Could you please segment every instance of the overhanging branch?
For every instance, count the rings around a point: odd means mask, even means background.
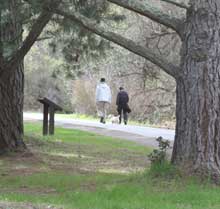
[[[38,18],[33,25],[28,35],[22,44],[22,46],[16,51],[14,53],[11,58],[7,61],[7,65],[9,69],[13,68],[15,66],[20,63],[36,41],[47,24],[50,20],[53,14],[52,9],[53,8],[57,8],[59,5],[61,1],[62,0],[57,0],[55,1],[51,0],[49,4],[44,5],[44,8],[42,8],[42,11]]]
[[[179,68],[179,67],[174,65],[163,58],[159,55],[155,53],[151,50],[145,47],[141,46],[137,44],[133,41],[129,39],[122,37],[122,36],[112,32],[107,31],[102,27],[95,22],[76,12],[72,13],[74,14],[69,14],[65,12],[56,9],[54,12],[77,23],[81,26],[94,33],[108,40],[113,42],[134,53],[145,58],[153,63],[158,66],[171,76],[175,78],[177,75]]]
[[[175,0],[161,0],[159,1],[163,1],[171,4],[181,8],[184,9],[188,9],[191,7],[189,5],[183,2],[178,2]]]
[[[178,18],[165,13],[161,10],[155,7],[152,7],[147,1],[135,0],[106,0],[108,1],[135,12],[147,17],[153,20],[154,21],[173,29],[175,31],[180,35],[181,35],[181,32],[180,27],[184,21],[184,20]]]
[[[3,64],[3,43],[2,40],[3,42],[2,37],[2,10],[0,6],[0,69],[2,64]]]
[[[44,37],[37,38],[36,42],[37,40],[37,42],[46,40],[54,38],[51,36],[48,36]]]

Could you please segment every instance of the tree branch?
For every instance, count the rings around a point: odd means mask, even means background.
[[[76,12],[73,14],[69,14],[65,12],[56,9],[54,12],[77,23],[81,26],[94,33],[106,39],[115,43],[132,52],[145,58],[161,68],[167,73],[173,77],[175,78],[179,69],[179,67],[174,65],[170,63],[165,59],[164,59],[157,54],[156,54],[151,50],[145,47],[138,45],[133,41],[129,39],[122,37],[122,36],[112,32],[107,31],[102,27],[95,22]]]
[[[161,0],[159,1],[163,1],[171,4],[181,8],[183,9],[187,9],[187,10],[191,7],[189,5],[184,3],[185,2],[178,2],[175,0]]]
[[[143,73],[137,72],[133,72],[131,73],[122,74],[124,73],[121,74],[121,73],[118,75],[116,76],[122,78],[123,77],[127,77],[137,75],[143,76]]]
[[[51,36],[44,36],[46,37],[41,37],[36,39],[37,42],[46,40],[54,38]]]
[[[181,31],[180,27],[184,21],[184,20],[177,18],[165,13],[159,9],[155,7],[152,7],[147,1],[135,0],[106,0],[108,1],[135,12],[147,17],[161,24],[173,29],[175,31],[180,35],[181,35]]]
[[[51,0],[50,3],[49,3],[42,8],[42,11],[38,18],[33,25],[28,35],[24,41],[22,45],[12,56],[7,62],[7,66],[9,69],[12,68],[18,64],[23,60],[25,56],[31,48],[36,41],[47,24],[50,20],[53,14],[54,13],[50,10],[53,8],[57,8],[59,5],[61,1],[62,0],[57,0],[55,1]]]
[[[2,40],[3,42],[2,37],[2,9],[0,5],[0,69],[3,63],[3,43]]]

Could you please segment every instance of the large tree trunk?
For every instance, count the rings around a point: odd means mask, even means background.
[[[182,70],[177,80],[177,98],[176,119],[177,119],[175,140],[172,158],[172,162],[185,169],[189,169],[189,172],[194,172],[202,176],[210,176],[215,180],[219,179],[220,175],[219,147],[220,141],[220,54],[220,36],[219,32],[220,28],[220,0],[191,0],[192,6],[187,15],[187,19],[183,41],[182,58]]]
[[[23,65],[21,65],[12,73],[8,74],[4,74],[0,79],[0,136],[0,152],[15,150],[22,148],[24,148],[23,137],[23,86],[24,82],[23,75]]]
[[[2,69],[3,73],[1,73],[0,82],[0,153],[7,151],[16,150],[25,147],[23,141],[23,95],[24,81],[23,64],[22,60],[19,65],[14,69]],[[4,18],[1,25],[0,25],[2,33],[1,34],[1,40],[0,40],[3,44],[3,49],[2,49],[4,57],[12,55],[14,51],[19,48],[22,40],[22,26],[19,21],[19,13],[17,8],[19,7],[20,0],[9,0],[6,6],[9,12],[9,16],[4,16]]]

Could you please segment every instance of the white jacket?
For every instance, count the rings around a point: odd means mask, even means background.
[[[106,102],[111,103],[111,92],[109,86],[105,83],[99,83],[96,88],[96,102],[102,101]]]

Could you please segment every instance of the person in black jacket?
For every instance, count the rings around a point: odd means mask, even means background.
[[[127,125],[128,117],[128,113],[131,111],[128,105],[129,99],[128,93],[126,91],[125,92],[123,87],[120,87],[119,90],[120,90],[117,96],[116,102],[118,114],[119,114],[119,124],[121,124],[122,119],[122,115],[123,113],[124,124]]]

